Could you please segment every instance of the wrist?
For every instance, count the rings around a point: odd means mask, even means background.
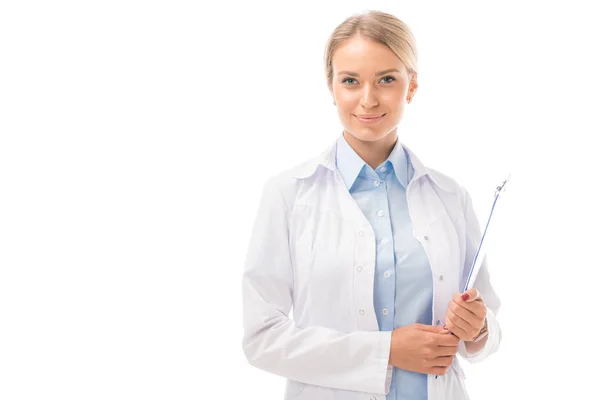
[[[475,343],[478,342],[484,338],[488,335],[488,329],[487,318],[484,319],[484,324],[483,326],[476,336],[471,340],[469,342]]]

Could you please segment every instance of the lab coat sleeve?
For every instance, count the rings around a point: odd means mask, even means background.
[[[298,327],[289,316],[293,299],[293,275],[289,246],[288,221],[290,211],[285,197],[272,177],[264,187],[245,262],[242,284],[243,314],[243,333],[242,346],[248,362],[255,367],[298,382],[338,389],[386,395],[390,388],[392,367],[388,365],[391,342],[391,332],[369,331],[342,332],[318,326]]]
[[[501,329],[498,321],[496,317],[498,313],[501,303],[497,294],[492,286],[486,256],[484,257],[481,268],[475,280],[474,287],[478,289],[486,305],[487,309],[488,337],[485,345],[478,353],[468,353],[464,342],[460,340],[458,351],[460,355],[470,363],[474,363],[482,361],[497,351],[500,345],[502,337]],[[461,187],[466,227],[466,253],[462,283],[466,283],[467,278],[476,253],[478,249],[482,234],[480,224],[473,207],[472,199],[467,190]]]

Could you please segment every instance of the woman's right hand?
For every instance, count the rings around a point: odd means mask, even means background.
[[[447,330],[441,327],[419,324],[411,324],[392,331],[391,347],[389,364],[402,369],[426,374],[443,375],[447,372],[458,350],[459,339]]]

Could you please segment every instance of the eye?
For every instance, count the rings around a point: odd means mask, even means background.
[[[386,80],[390,80],[385,82],[386,83],[390,83],[397,80],[392,76],[386,76],[382,78],[382,81]],[[348,82],[348,81],[352,81],[356,82],[354,78],[346,78],[342,80],[343,85],[345,83],[353,84],[352,82]]]

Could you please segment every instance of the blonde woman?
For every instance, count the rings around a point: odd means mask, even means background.
[[[461,294],[482,233],[468,192],[452,178],[425,166],[398,137],[398,127],[406,109],[417,93],[417,52],[413,35],[404,22],[389,14],[373,11],[348,18],[333,31],[325,50],[325,70],[328,86],[344,129],[334,143],[320,155],[267,180],[249,246],[243,278],[244,351],[250,365],[287,378],[285,399],[337,400],[375,400],[468,399],[457,354],[470,362],[479,362],[498,350],[502,334],[496,316],[500,307],[485,262],[473,289]]]

